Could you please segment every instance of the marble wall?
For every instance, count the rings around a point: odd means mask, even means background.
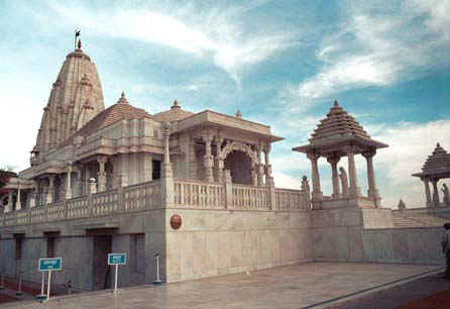
[[[194,210],[168,209],[166,216],[166,221],[169,226],[170,217],[174,214],[180,215],[183,221],[181,228],[177,230],[167,227],[167,282],[174,282],[255,270],[293,264],[312,260],[310,229],[310,216],[308,211],[291,212],[253,211],[201,210]]]

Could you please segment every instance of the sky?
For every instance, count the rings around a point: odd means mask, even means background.
[[[187,110],[197,112],[208,109],[232,115],[239,109],[244,118],[270,125],[274,134],[286,139],[273,145],[271,156],[276,187],[299,188],[302,174],[310,177],[310,163],[304,154],[292,152],[291,147],[305,144],[319,120],[325,116],[335,100],[358,120],[372,138],[389,144],[389,148],[379,150],[374,159],[377,184],[381,194],[383,207],[395,208],[402,197],[408,207],[424,206],[424,184],[410,174],[420,171],[423,163],[439,141],[446,150],[450,150],[450,0],[373,1],[289,0],[221,1],[26,1],[0,0],[0,26],[2,37],[0,41],[0,75],[2,103],[0,167],[12,166],[18,172],[29,165],[29,152],[34,146],[40,122],[52,85],[67,54],[74,49],[74,29],[80,29],[83,49],[96,64],[102,83],[106,106],[114,105],[123,90],[132,105],[146,109],[151,114],[167,109],[175,99]],[[324,194],[331,194],[331,170],[325,159],[320,159],[319,166]],[[357,155],[358,180],[363,192],[367,190],[365,159]],[[346,160],[342,159],[339,164],[346,167]]]

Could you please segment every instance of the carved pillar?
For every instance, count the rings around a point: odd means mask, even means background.
[[[318,200],[322,199],[323,195],[320,184],[320,177],[318,169],[318,163],[317,161],[320,156],[316,154],[312,153],[308,153],[307,156],[311,161],[311,166],[312,178],[313,186],[312,199],[314,200]]]
[[[70,162],[67,167],[66,184],[66,193],[65,198],[67,199],[71,199],[72,197],[72,188],[71,181],[72,165]]]
[[[256,180],[256,181],[255,185],[259,186],[263,186],[264,184],[264,166],[262,163],[261,157],[261,153],[264,145],[260,144],[256,147],[257,160],[257,164],[255,164]]]
[[[348,163],[349,178],[350,188],[350,195],[356,197],[361,195],[360,193],[360,189],[357,184],[357,174],[356,167],[354,159],[354,154],[352,150],[348,150],[350,151],[347,151]]]
[[[327,162],[329,162],[331,166],[332,172],[332,183],[333,191],[332,196],[333,198],[337,198],[340,196],[339,177],[337,167],[337,163],[338,163],[340,159],[341,158],[336,156],[332,156],[327,158]]]
[[[210,134],[202,136],[205,143],[204,167],[205,175],[205,180],[208,182],[212,182],[214,181],[213,174],[213,159],[211,149],[211,145],[213,138]]]
[[[271,148],[271,147],[270,143],[267,143],[264,147],[263,149],[265,157],[265,176],[266,186],[270,186],[271,185],[270,183],[272,180],[272,171],[271,166],[269,160],[269,155]]]
[[[16,205],[15,210],[21,210],[22,207],[21,202],[21,192],[20,183],[18,186],[17,194]]]
[[[433,205],[431,198],[431,194],[429,184],[429,179],[426,177],[425,177],[421,179],[424,183],[425,188],[426,202],[426,206],[428,207],[432,207]]]
[[[10,212],[13,210],[13,191],[10,189],[9,188],[8,195],[8,202],[6,206],[4,211],[5,213]]]
[[[376,187],[376,183],[373,165],[373,156],[374,156],[376,152],[375,150],[370,150],[372,151],[367,151],[362,153],[362,155],[366,158],[367,166],[368,187],[368,195],[369,197],[378,198],[378,191]]]
[[[164,162],[162,168],[161,187],[161,191],[162,207],[168,207],[174,204],[174,189],[173,176],[172,165],[170,159],[170,150],[169,146],[170,138],[170,131],[171,127],[170,123],[166,122],[164,124]]]
[[[223,174],[224,172],[224,161],[221,155],[221,146],[223,142],[223,138],[220,135],[220,131],[216,139],[216,146],[215,163],[216,173],[215,171],[216,181],[219,182],[223,182],[224,180]]]
[[[105,165],[107,161],[107,156],[98,156],[97,159],[97,161],[99,165],[98,179],[97,184],[98,188],[98,192],[102,192],[106,191],[106,178]]]
[[[54,198],[54,185],[55,175],[50,175],[49,177],[48,175],[49,182],[48,191],[46,197],[46,204],[49,204],[53,202]]]
[[[438,179],[432,179],[433,189],[433,206],[435,207],[439,207],[440,202],[439,199],[439,192],[437,186]]]

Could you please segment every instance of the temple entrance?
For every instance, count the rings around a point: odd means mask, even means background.
[[[252,162],[249,156],[245,152],[235,150],[229,153],[229,154],[224,161],[224,170],[230,170],[231,177],[233,183],[240,184],[253,185],[252,178]]]
[[[93,290],[100,290],[110,288],[111,284],[109,267],[107,264],[107,259],[108,253],[112,252],[112,235],[95,235],[93,240]]]

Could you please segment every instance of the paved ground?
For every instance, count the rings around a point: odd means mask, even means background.
[[[372,292],[377,289],[386,288],[393,284],[399,284],[412,279],[441,270],[441,267],[432,266],[352,263],[310,263],[256,272],[249,275],[241,274],[166,285],[157,287],[145,286],[120,290],[117,295],[107,292],[79,294],[68,297],[55,298],[44,304],[26,302],[5,305],[4,308],[56,308],[61,309],[84,308],[131,308],[136,309],[145,308],[319,308],[329,307],[337,299],[341,299],[345,296],[353,297],[363,292]]]
[[[375,309],[379,308],[384,309],[396,308],[406,306],[403,308],[432,308],[436,309],[438,308],[435,304],[430,307],[426,307],[422,300],[427,300],[431,295],[439,295],[440,292],[445,291],[450,291],[450,280],[443,279],[443,274],[441,273],[414,280],[391,288],[384,289],[381,291],[372,293],[362,296],[327,307],[327,309],[366,309],[368,308]],[[419,307],[410,306],[416,303],[421,300]],[[444,308],[450,308],[450,301],[449,303]]]

